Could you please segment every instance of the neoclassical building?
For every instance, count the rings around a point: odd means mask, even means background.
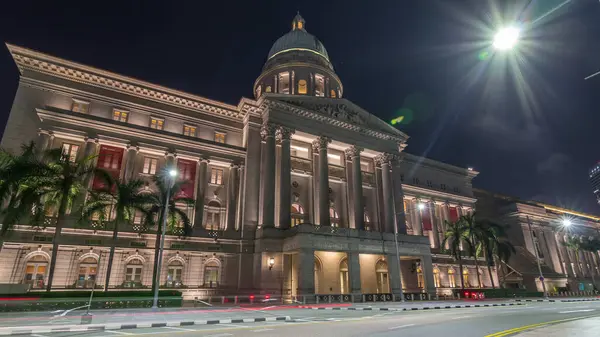
[[[286,296],[321,294],[384,294],[448,292],[461,286],[456,263],[443,251],[444,222],[472,212],[476,202],[470,181],[479,173],[405,153],[408,136],[347,99],[323,44],[306,30],[306,23],[299,15],[294,18],[291,30],[275,42],[253,87],[255,98],[243,98],[235,106],[101,70],[13,45],[7,45],[21,74],[19,86],[2,140],[1,147],[17,152],[21,144],[35,139],[43,148],[60,148],[74,160],[96,154],[97,165],[122,180],[144,179],[152,189],[151,177],[167,167],[175,167],[186,184],[182,193],[195,199],[195,206],[185,208],[193,222],[193,234],[184,237],[177,229],[167,235],[160,286],[181,288],[188,298],[208,294],[282,294]],[[80,226],[70,219],[64,223],[53,284],[54,289],[83,288],[104,284],[112,230],[94,225]],[[30,284],[32,289],[43,288],[47,281],[55,219],[49,216],[43,229],[20,223],[8,235],[0,253],[0,284]],[[130,226],[121,226],[109,288],[148,288],[152,282],[156,228],[143,228],[138,217]],[[465,287],[498,285],[495,269],[491,280],[484,266],[477,270],[473,260],[465,260]]]

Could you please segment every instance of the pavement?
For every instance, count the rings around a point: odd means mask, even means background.
[[[218,322],[214,321],[210,324],[175,324],[170,318],[183,319],[180,315],[159,313],[163,318],[163,324],[132,329],[109,329],[88,331],[89,326],[78,326],[81,331],[61,332],[46,328],[43,332],[39,330],[30,335],[36,337],[77,337],[82,336],[103,337],[119,335],[132,336],[152,335],[159,337],[232,337],[245,336],[266,337],[291,335],[295,337],[310,336],[432,336],[490,337],[511,336],[519,333],[530,337],[539,335],[528,335],[524,333],[536,333],[545,329],[555,334],[543,333],[538,336],[600,336],[600,302],[591,301],[587,302],[526,302],[519,305],[467,307],[435,310],[394,310],[390,311],[372,310],[320,310],[293,308],[279,308],[255,310],[246,314],[246,320],[239,321],[242,311],[212,312],[205,310],[198,312],[185,312],[201,323],[207,322],[217,315],[224,318]],[[15,330],[16,326],[9,327],[1,323],[0,333]],[[136,323],[142,326],[143,319],[135,315]],[[394,303],[397,308],[403,309],[407,304]],[[440,302],[422,303],[422,305],[432,305]],[[486,300],[482,305],[495,303]],[[277,320],[276,317],[285,317],[287,320]],[[371,308],[382,308],[379,303]],[[265,318],[257,321],[251,318]],[[107,316],[106,321],[114,322]]]

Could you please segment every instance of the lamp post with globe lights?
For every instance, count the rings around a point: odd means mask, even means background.
[[[164,243],[166,232],[168,214],[168,210],[171,191],[174,181],[178,173],[176,169],[172,168],[167,172],[167,185],[165,203],[163,213],[163,219],[162,223],[160,243],[157,266],[156,279],[156,286],[154,290],[153,307],[152,305],[153,310],[158,308],[158,299],[160,284],[160,277],[162,265],[163,256],[164,248]]]

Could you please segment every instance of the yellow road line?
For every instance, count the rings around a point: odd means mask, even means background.
[[[597,316],[595,315],[590,315],[586,316],[578,317],[564,319],[545,322],[533,324],[515,328],[502,331],[490,334],[484,337],[501,337],[510,335],[527,330],[537,328],[548,325],[561,323],[576,320],[588,318]]]

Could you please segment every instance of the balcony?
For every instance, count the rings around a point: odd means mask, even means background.
[[[329,170],[329,177],[332,178],[338,178],[343,180],[346,178],[345,175],[345,167],[336,165],[329,164],[328,166]]]
[[[291,156],[291,166],[292,170],[296,170],[306,172],[312,172],[312,163],[310,159],[309,159],[298,157]]]
[[[371,185],[375,185],[375,176],[373,173],[361,171],[362,179],[362,183],[365,184]]]

